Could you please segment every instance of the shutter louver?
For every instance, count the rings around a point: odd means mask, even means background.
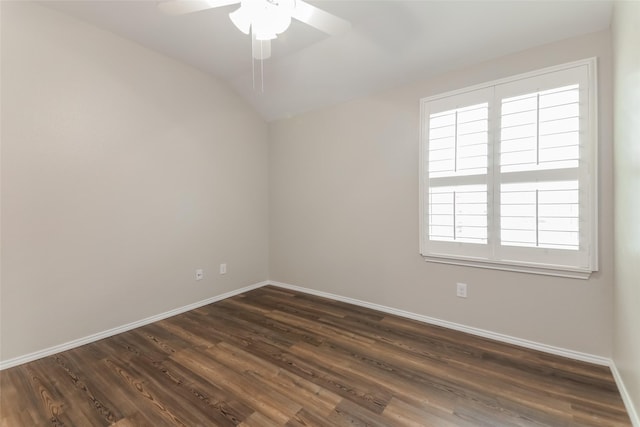
[[[464,242],[487,244],[487,196],[486,185],[463,185],[465,186],[441,187],[430,188],[429,198],[430,210],[429,218],[430,236],[431,240]]]
[[[429,142],[429,178],[483,174],[487,174],[488,126],[488,103],[480,104],[430,115]]]
[[[500,169],[502,173],[511,172],[568,168],[578,168],[579,157],[579,85],[572,85],[550,90],[527,94],[502,100],[501,119],[501,144]]]
[[[519,176],[514,183],[500,184],[500,217],[501,245],[572,250],[579,250],[579,194],[578,181],[549,181],[545,171],[556,170],[574,170],[578,168],[580,155],[579,134],[579,84],[502,99],[501,105],[500,171],[505,177],[511,174]]]
[[[430,180],[429,201],[429,236],[430,240],[487,244],[487,184],[464,184],[456,185],[456,179],[476,175],[486,176],[488,165],[488,102],[450,110],[431,114],[429,124],[429,176]]]
[[[501,185],[501,244],[509,246],[521,246],[575,250],[579,250],[579,194],[577,181],[560,182],[514,183]]]

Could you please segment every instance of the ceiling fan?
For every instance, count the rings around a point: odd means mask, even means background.
[[[239,30],[246,34],[251,34],[253,58],[261,60],[271,56],[271,46],[270,42],[289,27],[292,18],[307,24],[329,35],[337,35],[348,31],[351,27],[351,23],[301,0],[169,0],[158,4],[159,9],[167,15],[181,15],[239,3],[240,7],[229,14],[230,19]]]

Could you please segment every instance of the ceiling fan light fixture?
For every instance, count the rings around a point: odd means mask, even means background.
[[[280,34],[287,30],[291,23],[291,15],[290,11],[278,9],[275,9],[269,17],[269,25],[272,31],[276,34]]]
[[[257,35],[257,40],[270,40],[275,39],[277,35],[287,30],[291,24],[292,14],[295,7],[295,0],[242,0],[240,8],[230,13],[229,16],[231,20],[238,29],[245,34],[252,32]]]
[[[252,69],[254,90],[256,86],[255,73],[255,60],[260,60],[260,74],[262,82],[262,89],[264,90],[263,66],[262,61],[271,56],[271,40],[276,39],[278,34],[285,32],[290,26],[293,18],[330,35],[340,34],[347,31],[351,28],[351,24],[343,19],[322,10],[308,3],[304,0],[160,0],[158,6],[160,10],[169,15],[180,15],[239,3],[240,7],[229,14],[230,20],[241,32],[251,36],[252,56]]]
[[[245,34],[249,34],[252,21],[251,17],[247,11],[248,9],[241,7],[234,11],[229,14],[230,19],[233,23],[239,30]]]

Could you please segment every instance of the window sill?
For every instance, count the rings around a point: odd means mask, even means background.
[[[590,278],[592,271],[588,270],[571,269],[560,266],[541,264],[530,264],[481,260],[475,259],[456,258],[435,256],[431,255],[428,256],[422,255],[426,262],[465,266],[472,267],[499,270],[524,273],[586,280]]]

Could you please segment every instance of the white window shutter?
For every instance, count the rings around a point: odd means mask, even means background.
[[[423,147],[423,166],[426,191],[422,199],[422,223],[425,230],[422,246],[422,253],[455,253],[459,256],[475,257],[487,255],[488,231],[488,199],[487,182],[489,163],[489,105],[487,99],[492,96],[492,89],[460,93],[452,103],[450,98],[435,99],[428,103],[423,103],[423,112],[428,120],[423,130],[426,143]]]
[[[421,149],[421,252],[426,260],[584,278],[597,269],[597,199],[596,182],[597,124],[595,58],[546,69],[450,93],[423,99],[421,105],[422,128]]]

